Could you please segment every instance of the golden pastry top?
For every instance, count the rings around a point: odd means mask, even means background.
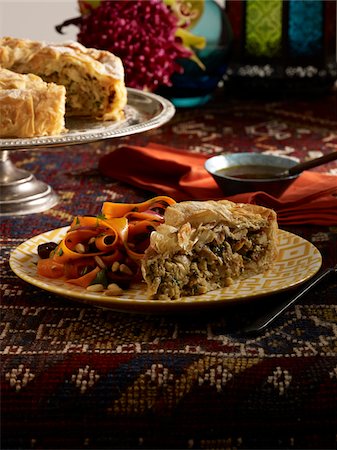
[[[20,74],[0,67],[0,90],[11,90],[18,89],[22,90],[27,89],[43,87],[48,85],[38,76],[33,74]]]
[[[60,44],[8,37],[4,37],[0,39],[0,66],[20,72],[25,72],[25,67],[33,67],[37,70],[49,64],[50,71],[54,65],[57,68],[60,56],[72,63],[81,63],[87,66],[88,71],[97,76],[102,75],[109,76],[115,79],[124,80],[124,69],[120,58],[109,52],[104,50],[99,50],[85,47],[81,44],[76,42],[68,42]]]

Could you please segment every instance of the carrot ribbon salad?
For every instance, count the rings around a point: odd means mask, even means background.
[[[172,198],[165,196],[158,196],[144,202],[135,204],[128,204],[105,202],[102,207],[102,214],[96,217],[90,216],[76,216],[62,241],[57,244],[52,243],[42,244],[38,247],[39,260],[37,266],[37,274],[50,278],[64,278],[69,283],[81,286],[91,291],[110,290],[115,291],[128,286],[130,282],[141,279],[140,262],[150,242],[150,234],[159,225],[164,222],[165,209],[176,202]]]

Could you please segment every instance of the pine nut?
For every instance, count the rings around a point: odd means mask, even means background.
[[[121,272],[127,275],[133,275],[133,273],[129,267],[125,264],[121,264],[120,267],[120,272]]]
[[[95,237],[91,237],[88,242],[89,245],[95,243]]]
[[[86,289],[87,291],[92,292],[100,292],[104,290],[104,286],[101,284],[92,284],[94,285],[89,285]]]
[[[105,263],[103,261],[99,256],[95,256],[94,258],[96,263],[97,263],[97,264],[101,269],[105,269],[106,267]]]
[[[106,291],[105,290],[105,295],[121,295],[123,293],[123,289],[121,289],[116,283],[113,283],[109,284]]]
[[[83,244],[82,243],[78,243],[77,245],[76,243],[75,249],[74,247],[75,252],[82,254],[86,252],[86,250]]]
[[[114,261],[112,265],[111,270],[113,272],[117,272],[119,270],[120,264],[118,261]]]

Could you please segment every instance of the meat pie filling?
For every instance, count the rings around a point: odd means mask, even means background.
[[[258,230],[250,229],[237,233],[226,226],[212,228],[204,227],[199,227],[197,234],[198,238],[188,253],[179,252],[169,258],[159,255],[150,261],[147,272],[151,283],[158,297],[175,299],[187,295],[199,295],[207,292],[211,289],[216,289],[224,286],[228,286],[241,274],[245,271],[249,271],[251,263],[261,258],[266,251],[268,241],[266,232],[263,228]]]
[[[66,86],[67,96],[66,108],[69,115],[79,115],[83,114],[88,115],[99,114],[99,111],[107,107],[107,104],[109,96],[96,78],[89,75],[84,72],[81,74],[81,67],[78,67],[67,64],[58,72],[53,72],[50,74],[42,73],[38,75],[46,81]]]

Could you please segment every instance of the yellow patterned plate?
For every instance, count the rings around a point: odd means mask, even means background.
[[[145,283],[132,286],[121,296],[107,296],[100,293],[91,293],[80,287],[67,284],[63,279],[50,279],[40,276],[36,272],[36,264],[38,259],[37,248],[39,244],[53,241],[57,242],[63,238],[68,227],[63,227],[36,236],[23,243],[12,252],[10,258],[10,266],[17,276],[31,284],[47,291],[97,306],[121,311],[138,312],[165,312],[197,309],[201,307],[207,307],[226,304],[259,297],[279,292],[297,286],[312,277],[320,269],[322,261],[321,254],[315,246],[301,237],[279,229],[279,254],[273,268],[266,273],[237,282],[231,286],[223,289],[219,289],[199,296],[184,297],[178,300],[151,300],[146,297]]]

